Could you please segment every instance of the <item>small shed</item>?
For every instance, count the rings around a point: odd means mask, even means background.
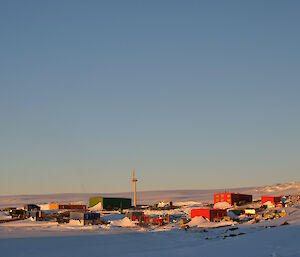
[[[79,220],[82,225],[95,224],[97,220],[101,219],[100,218],[100,213],[86,212],[70,212],[70,220]]]
[[[140,218],[140,217],[144,217],[144,212],[130,211],[131,212],[126,212],[125,216],[131,220],[135,221],[136,220]]]
[[[169,207],[173,205],[174,204],[170,201],[160,201],[157,206],[162,208],[165,207]]]
[[[27,204],[25,205],[24,206],[24,210],[29,211],[39,211],[41,209],[40,206],[39,206],[35,204]]]
[[[43,211],[39,211],[40,210],[36,211],[28,211],[28,213],[27,213],[29,217],[30,217],[37,221],[41,221],[45,219],[45,213]]]
[[[9,213],[12,217],[13,218],[23,219],[26,218],[26,214],[27,215],[25,210],[21,209],[13,209],[9,211]]]

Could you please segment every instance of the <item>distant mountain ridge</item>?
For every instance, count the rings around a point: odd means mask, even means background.
[[[39,204],[55,202],[61,202],[70,203],[74,202],[87,204],[90,197],[95,196],[120,197],[128,197],[132,198],[132,192],[125,192],[123,193],[113,193],[109,194],[105,193],[76,193],[54,194],[28,195],[20,195],[0,196],[0,208],[11,206],[21,206],[28,203],[35,203]],[[138,192],[138,204],[147,204],[157,202],[162,200],[175,202],[178,201],[192,201],[213,202],[213,193],[219,193],[224,191],[224,189],[211,189],[207,190],[178,190],[156,191],[142,191]],[[259,187],[250,187],[226,189],[227,192],[234,192],[239,193],[252,194],[255,199],[259,199],[261,195],[277,195],[300,194],[300,182],[291,181],[287,183],[263,186]]]

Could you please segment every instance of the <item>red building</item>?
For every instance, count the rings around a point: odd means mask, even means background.
[[[226,202],[230,204],[231,205],[235,204],[239,205],[245,203],[252,202],[252,195],[241,194],[237,193],[217,193],[219,194],[214,194],[214,202],[215,204],[219,202]]]
[[[192,210],[191,211],[191,218],[197,217],[201,217],[202,216],[206,218],[211,221],[213,221],[218,218],[223,218],[221,217],[227,216],[227,211],[222,209],[194,209]]]
[[[279,202],[280,202],[282,197],[281,196],[277,197],[271,196],[261,196],[261,202],[262,204],[268,202],[272,202],[270,203],[277,204]]]

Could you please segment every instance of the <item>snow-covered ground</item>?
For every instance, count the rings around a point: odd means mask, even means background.
[[[190,229],[186,230],[182,229],[179,220],[174,219],[174,221],[164,226],[140,227],[123,215],[116,212],[105,212],[100,216],[106,221],[110,221],[110,224],[104,225],[84,226],[76,221],[72,221],[68,224],[58,224],[54,222],[37,222],[29,219],[4,223],[0,223],[0,256],[14,256],[31,257],[40,256],[45,257],[107,256],[213,256],[274,257],[300,257],[300,202],[292,207],[284,208],[289,215],[274,220],[264,221],[254,224],[249,223],[239,224],[233,221],[216,223],[209,222],[203,218],[194,218],[188,224]],[[144,202],[157,202],[161,200],[173,200],[174,204],[182,208],[171,210],[146,210],[145,214],[153,217],[166,214],[176,217],[183,216],[190,217],[190,209],[202,207],[212,202],[214,190],[192,190],[194,191],[160,192],[154,192],[152,196],[148,191]],[[277,195],[300,194],[300,182],[292,182],[284,184],[254,188],[235,189],[231,192],[251,193],[256,197],[263,195]],[[21,202],[25,198],[18,196],[13,203],[21,206],[27,201],[33,203],[44,203],[43,209],[47,209],[47,198],[51,202],[51,196],[36,196],[32,198],[26,195],[26,201]],[[56,195],[58,200],[66,196],[65,202],[81,202],[86,203],[86,199],[80,195]],[[0,206],[13,206],[12,202],[6,204],[10,201],[3,196],[0,200]],[[7,213],[0,212],[1,220],[8,219]],[[143,201],[143,192],[138,198]]]
[[[40,234],[31,233],[25,237],[9,238],[4,238],[0,239],[1,256],[11,256],[34,257],[41,256],[45,257],[92,256],[183,256],[201,256],[208,257],[219,256],[232,257],[236,256],[253,257],[300,257],[299,237],[300,231],[300,214],[299,210],[288,216],[275,220],[258,224],[247,224],[243,225],[217,228],[188,230],[171,229],[147,231],[141,228],[122,228],[108,229],[105,233],[105,229],[100,226],[96,230],[87,228],[90,233],[76,233],[71,236],[71,233],[62,233],[62,226],[55,232],[46,236],[40,237]],[[68,229],[76,229],[81,226],[78,224],[70,224]],[[34,226],[28,222],[25,228],[33,230]],[[43,225],[43,229],[50,229],[51,225],[47,223]],[[287,219],[290,225],[279,226]],[[35,224],[37,228],[41,224]],[[12,222],[9,226],[13,227]],[[92,234],[90,230],[94,230]]]

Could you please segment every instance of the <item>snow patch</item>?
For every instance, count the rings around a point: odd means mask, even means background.
[[[49,204],[47,203],[45,204],[38,204],[39,207],[40,205],[40,209],[43,210],[49,210]]]
[[[101,216],[101,219],[105,221],[112,221],[124,219],[125,215],[124,214],[116,213],[111,213],[113,214],[104,215],[106,216]]]
[[[196,228],[212,228],[216,227],[225,226],[235,225],[236,223],[237,222],[230,221],[212,222],[211,222],[205,218],[201,216],[202,217],[195,217],[188,223],[187,224],[188,226]]]
[[[7,220],[11,219],[11,217],[8,212],[0,212],[0,220]]]
[[[78,220],[70,220],[68,224],[71,226],[82,226],[81,222]]]
[[[102,203],[100,202],[94,206],[90,208],[89,209],[89,210],[94,211],[99,211],[103,210]]]
[[[135,222],[130,220],[129,218],[125,217],[124,219],[120,220],[114,220],[110,222],[112,223],[109,223],[113,226],[126,227],[135,227],[137,226]]]
[[[200,217],[196,217],[192,219],[189,223],[187,223],[188,226],[193,227],[207,227],[208,225],[209,223],[210,225],[210,221],[205,218],[201,216]]]
[[[214,208],[219,209],[227,209],[233,207],[227,202],[219,202],[215,204],[214,203]]]

